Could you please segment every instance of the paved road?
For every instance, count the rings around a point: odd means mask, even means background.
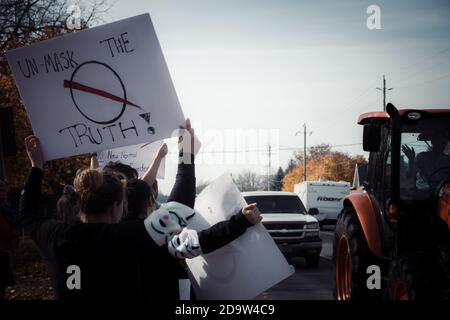
[[[333,299],[332,288],[332,262],[331,264],[332,252],[333,230],[328,229],[321,232],[321,237],[323,241],[320,264],[318,269],[311,269],[307,268],[303,258],[296,258],[292,261],[296,269],[295,274],[258,296],[257,299],[282,300],[329,300]]]

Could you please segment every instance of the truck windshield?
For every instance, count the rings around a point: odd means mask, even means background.
[[[278,196],[272,195],[268,195],[266,196],[248,196],[244,197],[247,203],[252,203],[256,202],[259,209],[261,213],[297,213],[306,214],[306,210],[303,204],[298,196],[292,195],[282,195]]]
[[[450,118],[436,118],[434,119],[426,119],[413,122],[409,122],[402,125],[401,143],[400,178],[400,197],[404,200],[427,199],[431,197],[438,186],[443,182],[450,179]]]

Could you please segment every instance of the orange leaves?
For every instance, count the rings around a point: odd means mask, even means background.
[[[24,146],[24,138],[33,133],[29,120],[24,107],[21,102],[14,80],[7,65],[6,60],[0,61],[0,108],[4,108],[9,107],[13,108],[15,133],[15,137],[17,149],[16,155],[11,157],[5,157],[4,161],[5,165],[5,178],[8,188],[20,187],[24,184],[30,165]],[[44,192],[48,192],[53,193],[59,184],[72,184],[75,173],[81,167],[88,166],[90,159],[86,156],[81,156],[62,159],[48,162],[45,166],[45,177]],[[49,28],[44,31],[44,36],[40,38],[32,38],[25,42],[27,43],[19,42],[13,44],[19,46],[39,41],[56,36],[62,32]]]
[[[362,155],[352,156],[346,153],[340,152],[331,152],[307,161],[307,180],[317,180],[322,179],[336,181],[344,181],[351,182],[353,178],[356,163],[368,163]],[[304,181],[304,168],[303,164],[299,164],[286,174],[283,180],[283,191],[293,191],[295,184]]]

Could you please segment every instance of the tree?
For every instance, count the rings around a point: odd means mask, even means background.
[[[284,173],[285,174],[282,168],[280,167],[279,167],[276,174],[272,177],[271,182],[270,190],[275,191],[281,191],[282,189],[282,181],[284,177]]]
[[[10,49],[22,46],[54,37],[70,31],[65,28],[65,21],[70,14],[67,13],[68,1],[62,0],[1,0],[0,9],[0,108],[13,108],[14,117],[15,137],[17,148],[16,156],[4,158],[6,182],[10,188],[16,188],[24,184],[29,165],[23,142],[25,137],[33,133],[30,123],[11,74],[5,58],[5,52]],[[46,166],[44,191],[57,193],[60,188],[60,184],[71,184],[78,168],[89,165],[88,156],[80,156],[47,162]],[[87,27],[89,23],[100,17],[106,10],[106,1],[95,1],[85,6],[86,10],[82,10],[80,18],[82,28]]]
[[[71,5],[74,1],[62,0],[2,0],[0,7],[0,50],[2,62],[4,59],[4,52],[18,43],[27,43],[32,39],[38,39],[45,38],[48,34],[49,29],[62,33],[69,31],[66,27],[66,21],[71,15],[75,7]],[[80,15],[80,27],[83,29],[88,27],[91,22],[101,20],[101,16],[105,14],[110,8],[105,0],[93,0],[91,1],[81,1],[77,3]]]
[[[368,163],[362,155],[352,156],[342,152],[321,152],[327,149],[322,147],[322,151],[316,153],[314,157],[310,160],[307,163],[308,180],[317,180],[322,179],[334,181],[345,181],[349,182],[353,180],[354,169],[356,164],[363,164]],[[282,190],[287,191],[293,191],[295,183],[296,184],[305,180],[303,174],[304,170],[303,163],[301,163],[283,177],[283,186]]]
[[[289,172],[294,169],[297,165],[297,163],[292,157],[289,161],[288,165],[285,171],[285,175],[288,171]]]
[[[315,146],[310,146],[312,147],[308,148],[308,159],[306,160],[316,160],[321,158],[332,153],[331,146],[331,145],[323,143]]]
[[[255,191],[261,188],[261,182],[262,180],[260,176],[259,176],[255,173],[251,171],[243,171],[234,179],[236,184],[241,192],[250,191]]]

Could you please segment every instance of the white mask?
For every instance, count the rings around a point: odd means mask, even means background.
[[[154,211],[144,220],[144,224],[148,233],[159,246],[166,244],[172,237],[181,232],[182,228],[187,225],[187,222],[195,215],[195,211],[191,208],[178,202],[173,201],[161,205],[158,209]]]

